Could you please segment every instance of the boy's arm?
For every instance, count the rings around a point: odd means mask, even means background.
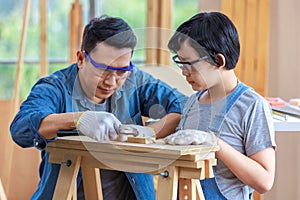
[[[227,167],[244,183],[248,185],[260,193],[264,193],[270,190],[274,182],[275,172],[275,151],[273,147],[270,147],[260,151],[248,157],[242,154],[236,150],[231,146],[222,140],[218,138],[218,143],[220,147],[220,150],[216,152],[216,156],[221,160],[222,160]]]
[[[175,132],[175,130],[180,120],[180,116],[182,116],[178,113],[169,113],[161,119],[160,120],[149,125],[149,127],[153,128],[156,134],[156,138],[163,138]]]

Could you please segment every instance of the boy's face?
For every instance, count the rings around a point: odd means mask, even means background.
[[[124,83],[130,71],[121,70],[105,69],[94,66],[96,65],[103,65],[118,69],[127,68],[129,65],[132,53],[132,48],[124,48],[120,49],[106,44],[102,42],[95,47],[95,49],[88,53],[88,55],[83,52],[77,52],[78,62],[78,74],[81,86],[86,96],[90,99],[96,103],[101,103],[108,98],[120,88]],[[91,62],[95,62],[94,64]]]
[[[186,81],[190,84],[195,91],[204,90],[209,88],[217,84],[220,79],[220,76],[219,71],[217,67],[212,65],[205,60],[204,60],[197,62],[189,66],[187,66],[182,70],[182,74],[186,77]],[[202,57],[204,55],[199,55],[199,54],[195,49],[191,47],[187,39],[181,45],[180,49],[177,52],[178,58],[183,62],[192,62]]]

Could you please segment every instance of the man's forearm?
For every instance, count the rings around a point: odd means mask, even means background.
[[[76,112],[72,113],[68,113],[52,114],[49,115],[42,120],[38,130],[41,135],[46,139],[51,139],[57,136],[57,132],[60,130],[71,130],[75,128],[76,123],[82,112]]]

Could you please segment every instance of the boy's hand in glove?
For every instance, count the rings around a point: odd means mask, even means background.
[[[164,139],[164,141],[166,144],[185,145],[196,145],[206,143],[204,144],[216,145],[217,143],[216,137],[214,133],[201,131],[199,130],[187,129],[185,130],[180,130],[168,136]]]
[[[89,111],[85,111],[79,118],[76,124],[76,128],[77,128],[79,132],[99,142],[117,139],[118,135],[119,125],[120,127],[121,123],[112,113],[105,112]]]

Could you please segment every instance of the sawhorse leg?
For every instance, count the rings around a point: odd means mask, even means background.
[[[200,181],[196,179],[186,179],[180,178],[179,181],[179,199],[182,200],[205,200],[205,199],[200,183]]]
[[[91,167],[82,166],[81,169],[82,169],[83,183],[85,195],[85,199],[88,200],[103,200],[102,189],[100,177],[100,172],[98,168],[89,168]]]
[[[67,200],[71,200],[74,191],[74,187],[80,166],[81,158],[80,156],[69,155],[67,160],[63,163],[62,162],[61,166],[56,186],[53,197],[53,200],[59,200],[63,199]]]
[[[166,168],[167,173],[168,171],[168,176],[164,177],[165,176],[159,176],[158,179],[157,196],[157,200],[176,200],[177,198],[178,180],[178,167],[172,166],[170,166]]]

